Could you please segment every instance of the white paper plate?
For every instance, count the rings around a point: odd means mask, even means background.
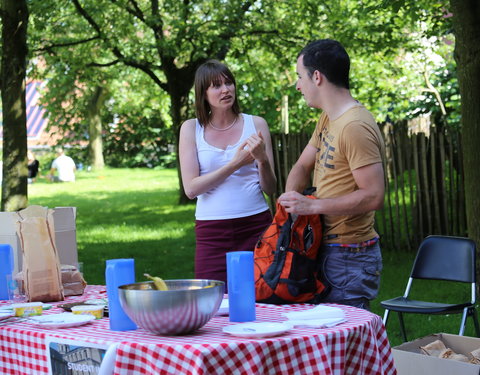
[[[292,327],[291,325],[284,323],[252,322],[247,323],[243,323],[234,325],[230,325],[223,328],[223,332],[227,333],[234,336],[248,338],[259,338],[270,337],[280,335],[289,331]]]
[[[0,321],[6,319],[10,318],[10,317],[14,316],[13,311],[9,312],[0,312]]]
[[[229,300],[227,299],[223,299],[219,308],[216,314],[216,315],[220,315],[220,316],[224,315],[228,315],[229,313]]]
[[[69,313],[58,313],[60,314],[43,315],[39,316],[35,316],[28,318],[27,322],[34,325],[38,327],[51,328],[66,328],[79,326],[95,320],[95,317],[92,315],[84,315]]]

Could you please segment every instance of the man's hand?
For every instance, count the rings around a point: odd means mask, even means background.
[[[313,207],[316,200],[307,197],[295,191],[290,191],[283,194],[278,198],[278,202],[285,207],[285,210],[289,213],[297,214],[302,215],[306,215],[315,214]]]

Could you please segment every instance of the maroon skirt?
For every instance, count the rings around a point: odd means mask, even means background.
[[[227,282],[226,269],[226,253],[233,251],[253,251],[256,244],[259,238],[272,221],[272,213],[268,210],[255,215],[239,218],[219,220],[196,220],[195,226],[196,240],[195,269],[195,277],[199,279],[209,279]]]

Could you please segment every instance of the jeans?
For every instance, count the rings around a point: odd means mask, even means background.
[[[349,305],[369,310],[369,301],[377,297],[380,281],[380,275],[382,268],[382,260],[379,242],[377,242],[371,246],[360,248],[355,248],[335,247],[323,245],[321,249],[320,262],[319,264],[322,281],[328,289],[326,293],[322,298],[320,302],[329,302]]]

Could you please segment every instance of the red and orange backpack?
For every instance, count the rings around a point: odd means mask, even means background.
[[[322,238],[322,227],[320,215],[299,215],[295,218],[290,214],[286,212],[283,206],[277,203],[275,216],[271,224],[264,233],[258,242],[254,250],[255,284],[256,302],[279,304],[309,302],[314,304],[326,287],[320,280],[318,273],[320,268],[317,260]]]

